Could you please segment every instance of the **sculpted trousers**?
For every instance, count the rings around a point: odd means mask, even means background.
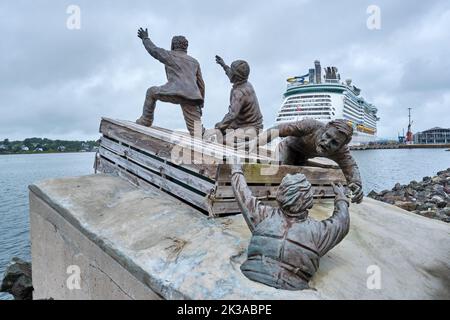
[[[160,87],[152,87],[147,90],[147,93],[143,108],[143,113],[141,117],[136,121],[139,124],[151,127],[154,119],[154,111],[156,107],[156,101],[170,102],[171,103],[178,104],[181,106],[186,126],[191,136],[197,135],[201,138],[205,130],[201,122],[202,110],[201,106],[195,106],[187,104],[185,100],[179,97],[160,94]]]
[[[243,128],[232,129],[226,130],[225,134],[223,137],[223,143],[228,146],[242,150],[246,150],[248,147],[248,143],[258,136],[259,132],[259,128],[253,127],[241,127]]]

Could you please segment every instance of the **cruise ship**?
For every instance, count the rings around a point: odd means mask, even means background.
[[[283,123],[295,122],[307,118],[312,118],[322,122],[328,122],[335,119],[347,119],[354,129],[354,134],[351,143],[353,145],[364,144],[376,140],[377,134],[377,108],[363,99],[360,95],[361,90],[352,84],[351,78],[341,82],[340,76],[336,67],[327,67],[323,69],[325,73],[322,80],[322,74],[321,66],[319,61],[314,61],[315,66],[305,75],[288,78],[287,90],[284,94],[284,100],[279,110],[275,123],[275,125]]]

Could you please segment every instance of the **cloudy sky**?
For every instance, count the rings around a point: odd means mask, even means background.
[[[407,107],[413,107],[414,130],[418,131],[437,126],[450,127],[450,1],[435,1],[310,1],[306,0],[278,1],[159,1],[155,0],[135,1],[43,1],[2,0],[0,6],[0,138],[21,139],[32,136],[67,139],[97,139],[100,116],[134,120],[141,114],[146,88],[165,83],[164,66],[150,57],[136,36],[138,26],[148,27],[151,39],[158,45],[169,49],[172,35],[184,34],[190,41],[189,53],[200,61],[206,85],[204,124],[211,128],[227,111],[230,85],[220,67],[215,64],[214,57],[218,53],[229,63],[235,59],[246,59],[251,65],[250,80],[257,91],[266,126],[272,125],[282,99],[287,77],[306,73],[317,58],[323,66],[336,65],[343,79],[352,78],[355,84],[362,89],[362,95],[379,108],[379,137],[395,137],[407,124]],[[185,128],[180,108],[175,105],[159,103],[154,124],[174,129]],[[381,28],[373,31],[367,27],[369,5],[379,6],[381,15]],[[81,11],[80,29],[67,29],[68,9],[69,5],[77,5]]]

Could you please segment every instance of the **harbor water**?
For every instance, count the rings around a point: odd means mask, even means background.
[[[93,173],[94,153],[65,153],[61,154],[0,155],[0,281],[2,277],[8,262],[15,256],[30,261],[30,251],[28,201],[28,185],[37,181],[52,178],[84,175]],[[450,153],[442,149],[387,149],[383,150],[352,151],[360,169],[365,195],[372,190],[379,192],[385,189],[390,189],[398,182],[405,184],[413,180],[420,180],[425,176],[434,176],[436,172],[450,167]],[[11,299],[10,295],[0,293],[0,299]]]

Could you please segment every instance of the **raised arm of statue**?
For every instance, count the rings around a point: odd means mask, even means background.
[[[318,251],[320,256],[324,255],[342,240],[347,234],[349,230],[350,220],[348,206],[349,208],[349,203],[344,193],[344,189],[341,184],[335,185],[333,183],[333,190],[336,196],[335,199],[335,205],[333,215],[327,219],[319,222],[319,231],[318,229],[315,236],[316,238]]]
[[[246,182],[242,169],[242,165],[231,165],[232,171],[231,183],[235,196],[243,215],[246,222],[252,232],[260,222],[264,220],[270,213],[272,208],[265,205],[255,197],[253,195]]]
[[[151,56],[159,61],[164,64],[170,66],[175,67],[175,64],[169,52],[169,51],[166,50],[162,48],[156,46],[150,39],[148,35],[148,31],[147,29],[143,30],[141,27],[138,31],[138,37],[142,39],[143,44],[145,48]]]
[[[226,64],[222,58],[220,56],[216,55],[215,57],[216,59],[216,63],[220,65],[224,70],[229,79],[231,80],[231,76],[232,76],[231,72],[231,68],[227,65]]]

